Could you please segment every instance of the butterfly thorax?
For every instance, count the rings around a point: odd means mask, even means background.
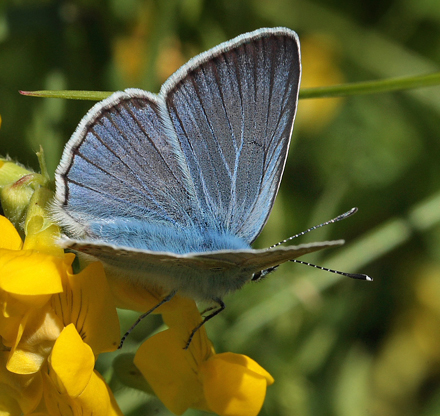
[[[244,240],[226,231],[220,231],[212,229],[203,229],[197,226],[186,228],[176,226],[165,223],[153,224],[135,219],[113,218],[113,219],[94,221],[90,224],[89,237],[119,246],[127,247],[160,252],[169,252],[177,254],[181,254],[207,252],[223,250],[233,250],[248,249],[251,247]]]

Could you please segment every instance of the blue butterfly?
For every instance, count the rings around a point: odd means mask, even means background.
[[[170,293],[166,300],[176,293],[199,300],[215,301],[223,309],[222,297],[250,281],[259,279],[282,263],[314,251],[343,244],[341,240],[259,250],[251,250],[251,244],[260,233],[269,216],[279,187],[287,156],[297,105],[301,70],[299,41],[295,32],[286,28],[265,28],[239,36],[191,59],[165,82],[158,95],[138,89],[130,89],[115,93],[92,108],[83,119],[67,144],[56,173],[55,217],[70,236],[63,239],[63,246],[98,258],[112,275],[150,286],[157,286]]]

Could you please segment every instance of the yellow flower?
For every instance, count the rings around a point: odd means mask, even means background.
[[[137,351],[134,362],[160,400],[174,413],[180,415],[189,408],[193,408],[213,412],[223,416],[256,416],[260,411],[264,401],[267,386],[273,383],[273,378],[253,360],[243,355],[230,353],[216,354],[213,347],[206,334],[204,327],[200,328],[195,334],[188,349],[183,349],[191,332],[200,322],[201,317],[194,301],[177,296],[157,309],[162,313],[163,319],[169,328],[149,338]]]
[[[4,217],[0,216],[0,233],[2,237],[0,243],[0,305],[1,309],[0,322],[0,334],[2,338],[3,345],[9,349],[8,369],[18,374],[29,374],[39,370],[42,363],[49,353],[48,349],[55,340],[61,330],[61,326],[48,307],[48,303],[52,295],[59,293],[63,290],[61,276],[70,265],[73,260],[72,255],[67,255],[55,256],[27,247],[34,246],[35,241],[33,235],[23,245],[17,232],[11,223]],[[47,229],[43,232],[48,238],[47,233],[52,233],[53,229]],[[45,327],[44,333],[38,330]]]
[[[74,325],[70,324],[63,329],[54,346],[48,360],[49,371],[44,373],[45,390],[44,390],[45,402],[50,415],[60,415],[58,416],[92,414],[98,416],[122,415],[109,388],[98,372],[94,370],[95,358],[92,350],[89,345],[82,340]]]
[[[91,263],[78,274],[73,274],[72,266],[75,256],[70,253],[66,254],[55,244],[61,230],[49,220],[46,207],[52,196],[46,176],[28,172],[12,163],[0,160],[0,200],[7,201],[8,211],[16,226],[0,215],[0,334],[3,347],[0,357],[0,413],[14,416],[23,414],[59,416],[92,414],[97,415],[122,415],[112,393],[102,377],[94,370],[95,360],[101,352],[115,350],[119,343],[119,326],[114,301],[120,307],[144,311],[156,306],[165,294],[157,289],[142,289],[124,281],[109,279],[109,285],[101,263]],[[202,320],[194,301],[176,296],[154,312],[161,314],[168,329],[152,337],[143,344],[135,356],[135,362],[157,396],[176,414],[183,414],[189,407],[217,413],[222,416],[256,416],[263,405],[267,386],[273,382],[272,377],[254,361],[245,356],[230,353],[216,354],[203,326],[196,332],[188,349],[183,349],[191,332]],[[26,238],[23,243],[17,229]]]
[[[0,366],[0,413],[15,415],[36,411],[52,415],[70,415],[97,414],[108,415],[121,413],[108,387],[100,376],[93,370],[95,359],[100,352],[116,349],[119,342],[119,327],[116,313],[101,263],[92,263],[79,274],[72,274],[73,254],[65,254],[54,242],[59,233],[58,227],[48,222],[38,210],[26,218],[26,238],[24,244],[12,224],[4,217],[0,217],[0,334],[3,345]],[[102,325],[103,316],[107,324]]]

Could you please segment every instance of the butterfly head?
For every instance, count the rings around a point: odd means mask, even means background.
[[[278,265],[265,269],[253,274],[251,281],[255,282],[258,281],[262,280],[264,278],[269,274],[274,271],[280,266]]]

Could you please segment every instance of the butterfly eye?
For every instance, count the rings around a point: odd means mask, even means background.
[[[278,265],[271,267],[258,272],[253,275],[251,281],[258,281],[264,278],[270,273],[277,269],[280,266]]]

